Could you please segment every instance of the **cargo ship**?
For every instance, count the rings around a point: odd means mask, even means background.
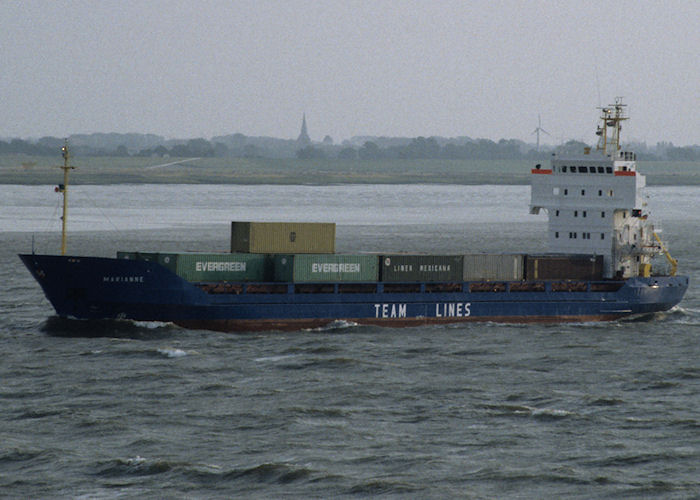
[[[676,276],[677,266],[651,221],[644,199],[645,176],[638,172],[635,154],[620,148],[621,123],[627,119],[625,105],[620,101],[601,109],[597,148],[571,157],[553,156],[549,166],[536,165],[531,170],[530,213],[547,212],[548,253],[435,255],[409,254],[400,252],[345,254],[335,252],[335,225],[331,223],[282,223],[243,221],[232,222],[230,253],[173,253],[120,250],[114,258],[65,255],[66,221],[69,157],[67,143],[63,149],[65,182],[56,189],[64,195],[62,255],[19,255],[60,317],[83,319],[115,319],[168,322],[187,328],[222,331],[297,330],[344,323],[398,327],[480,321],[516,323],[604,321],[668,311],[682,300],[689,284],[688,276]]]

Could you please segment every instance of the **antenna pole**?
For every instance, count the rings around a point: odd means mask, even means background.
[[[622,103],[622,97],[617,97],[615,103],[601,109],[601,120],[602,124],[598,128],[596,133],[599,137],[598,145],[596,149],[600,151],[605,155],[612,155],[617,154],[621,147],[620,140],[620,131],[622,127],[621,123],[629,118],[624,114],[626,105]],[[613,134],[609,137],[608,135],[608,128]]]
[[[60,167],[64,173],[63,183],[57,187],[56,191],[63,194],[62,226],[61,255],[66,255],[67,224],[68,198],[68,190],[69,170],[76,168],[69,165],[70,157],[67,140],[66,138],[65,144],[62,148],[62,154],[64,161],[64,165]]]

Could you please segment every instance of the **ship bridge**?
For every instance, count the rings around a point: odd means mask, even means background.
[[[598,149],[592,153],[588,147],[580,156],[566,157],[553,156],[549,169],[537,164],[532,170],[530,213],[537,214],[543,209],[548,213],[548,250],[554,253],[594,254],[604,256],[605,277],[628,277],[651,274],[650,258],[662,250],[653,235],[655,229],[648,218],[645,190],[647,178],[637,171],[636,154],[619,148],[619,125],[624,118],[619,103],[617,108],[603,108],[603,126],[597,129],[601,138]],[[615,129],[610,140],[607,130],[611,127]]]

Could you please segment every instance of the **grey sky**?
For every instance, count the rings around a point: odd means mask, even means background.
[[[331,134],[336,142],[354,135],[424,136],[435,135],[535,140],[531,134],[541,113],[543,127],[553,135],[543,139],[551,144],[570,138],[593,142],[599,96],[605,105],[621,94],[629,105],[631,119],[624,138],[647,141],[670,140],[677,145],[700,144],[700,1],[529,2],[525,1],[200,1],[46,1],[0,1],[0,137],[33,137],[95,132],[148,132],[173,137],[208,137],[233,133],[295,138],[305,111],[312,140]]]

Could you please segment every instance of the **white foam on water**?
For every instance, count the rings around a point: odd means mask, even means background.
[[[328,324],[317,328],[305,329],[305,331],[314,332],[332,331],[335,330],[352,328],[360,326],[358,323],[350,321],[342,320],[335,320]]]
[[[140,465],[146,462],[146,458],[145,458],[138,455],[135,457],[126,459],[126,463],[129,465]]]
[[[544,416],[560,418],[566,417],[573,414],[572,412],[565,410],[561,409],[547,408],[536,408],[532,409],[532,416]]]
[[[189,354],[185,351],[180,349],[174,348],[158,348],[157,352],[169,358],[177,358],[186,356]]]
[[[150,321],[133,321],[134,325],[141,328],[151,329],[155,329],[167,327],[174,325],[168,322]]]
[[[256,362],[276,362],[292,358],[298,357],[299,356],[295,354],[291,354],[289,355],[268,356],[264,357],[256,358],[253,360]]]

